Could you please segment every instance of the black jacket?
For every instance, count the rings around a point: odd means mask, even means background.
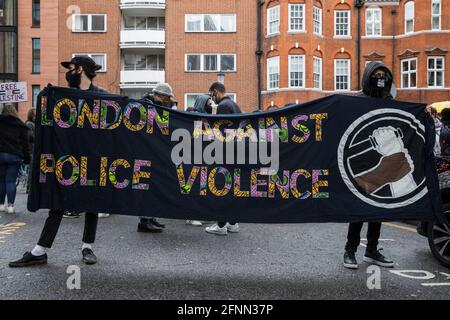
[[[373,72],[378,69],[383,69],[387,76],[387,82],[381,98],[387,99],[391,99],[393,98],[390,92],[392,85],[393,81],[393,77],[391,72],[386,66],[386,65],[381,62],[375,61],[371,61],[373,62],[368,63],[364,71],[361,83],[362,91],[356,95],[361,96],[372,97],[372,87],[370,82],[370,78]]]
[[[145,100],[155,105],[162,106],[164,106],[160,102],[156,101],[153,94],[149,93],[145,95],[141,98],[141,100]],[[169,106],[166,106],[164,107],[172,108],[175,104],[174,100],[171,99],[171,102]]]
[[[218,104],[217,110],[217,114],[231,114],[242,113],[240,107],[228,96],[224,96],[220,101]]]
[[[13,116],[7,115],[0,115],[0,152],[2,152],[16,155],[23,159],[25,164],[28,164],[30,161],[30,157],[29,130],[30,130],[20,119]]]

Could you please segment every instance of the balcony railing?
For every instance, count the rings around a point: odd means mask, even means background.
[[[121,9],[125,10],[126,9],[143,9],[147,8],[154,9],[165,9],[166,5],[166,1],[164,0],[140,0],[142,1],[136,0],[120,0],[120,5]]]
[[[165,48],[165,30],[121,30],[120,45],[121,48]]]
[[[165,82],[165,70],[122,70],[120,77],[120,86],[122,89],[131,88],[149,88],[153,87],[158,83]]]

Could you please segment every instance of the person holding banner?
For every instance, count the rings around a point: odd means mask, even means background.
[[[152,104],[169,108],[177,109],[177,101],[173,99],[173,91],[171,86],[167,83],[158,83],[152,91],[152,93],[147,94],[141,99]],[[137,231],[145,233],[161,233],[165,226],[159,222],[153,217],[141,217],[138,226]]]
[[[393,82],[393,77],[391,72],[383,63],[376,61],[369,62],[364,71],[361,85],[362,91],[358,96],[385,99],[394,99],[390,93]],[[373,222],[368,223],[367,240],[368,241],[366,250],[363,261],[385,267],[394,267],[394,262],[382,255],[377,248],[382,224],[381,222]],[[347,240],[344,257],[344,267],[351,269],[357,269],[358,265],[355,254],[360,243],[360,235],[363,225],[362,221],[357,223],[350,223],[348,231]]]
[[[21,259],[9,262],[9,267],[24,267],[47,264],[47,249],[51,248],[60,226],[64,214],[64,210],[50,210],[39,240],[36,246],[30,251],[25,253]],[[82,90],[97,92],[106,92],[106,91],[93,85],[93,80],[96,76],[96,71],[100,70],[101,66],[96,64],[94,60],[87,56],[76,56],[70,61],[60,63],[61,65],[68,70],[66,74],[66,79],[69,87]],[[98,213],[87,212],[85,218],[85,222],[83,238],[83,242],[81,250],[83,262],[88,265],[94,264],[98,261],[92,249],[92,245],[95,241],[98,219]]]
[[[237,114],[242,113],[240,107],[226,94],[226,90],[225,85],[219,82],[214,82],[211,86],[209,90],[210,94],[214,101],[213,102],[217,104],[217,114]],[[205,232],[217,235],[227,235],[229,231],[231,233],[235,233],[239,232],[239,224],[235,222],[222,222],[220,221],[206,228],[205,227]]]

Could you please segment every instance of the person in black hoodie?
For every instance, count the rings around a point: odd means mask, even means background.
[[[14,205],[16,194],[16,180],[22,163],[29,164],[30,160],[29,128],[19,119],[15,107],[11,105],[5,105],[2,112],[0,116],[0,200],[0,212],[4,211],[8,213],[14,213]],[[7,198],[7,205],[5,205],[5,198]]]
[[[389,69],[381,62],[374,61],[367,64],[363,74],[362,83],[362,91],[357,95],[361,97],[369,97],[383,99],[392,99],[391,90],[393,83],[393,76]],[[367,246],[364,258],[364,261],[385,267],[394,267],[394,262],[383,256],[377,248],[382,222],[372,222],[368,223],[367,240]],[[344,262],[344,266],[350,269],[357,269],[358,265],[355,254],[360,243],[360,233],[364,224],[362,223],[351,223],[348,230],[347,243],[345,247]]]
[[[32,251],[25,253],[21,259],[9,262],[9,267],[25,267],[37,265],[47,264],[47,257],[46,250],[51,248],[58,231],[60,225],[63,218],[64,210],[49,210],[49,215],[46,221],[39,240],[37,244]],[[82,90],[97,92],[107,92],[99,87],[94,86],[93,80],[101,66],[96,64],[94,60],[87,56],[76,56],[70,61],[60,63],[61,65],[68,70],[66,74],[66,79],[69,87]],[[98,261],[92,249],[92,245],[95,241],[98,219],[98,213],[87,212],[85,218],[85,223],[83,237],[83,242],[81,250],[83,262],[88,265],[94,264]]]

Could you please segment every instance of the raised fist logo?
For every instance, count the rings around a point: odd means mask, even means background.
[[[402,131],[391,126],[375,129],[369,139],[373,149],[377,151],[382,157],[376,166],[355,176],[357,184],[368,193],[374,193],[389,184],[393,196],[398,197],[407,194],[417,187],[411,174],[414,170],[414,164],[408,152],[404,147],[402,139],[403,135]]]

